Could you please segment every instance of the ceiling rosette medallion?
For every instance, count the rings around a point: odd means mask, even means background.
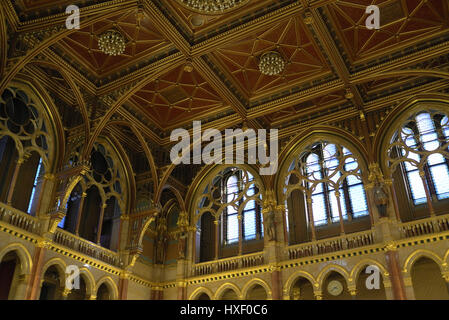
[[[259,65],[259,69],[262,74],[271,76],[278,75],[284,70],[286,64],[280,53],[279,53],[275,51],[271,51],[264,53],[260,58]]]
[[[125,38],[119,31],[111,29],[105,32],[100,35],[98,41],[98,45],[100,49],[104,54],[112,56],[117,56],[123,54],[126,48],[126,42]]]

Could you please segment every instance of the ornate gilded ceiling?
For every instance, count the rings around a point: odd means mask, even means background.
[[[178,127],[190,128],[193,120],[202,120],[206,126],[222,129],[247,124],[252,127],[279,127],[281,139],[288,138],[299,124],[308,123],[319,116],[328,115],[336,119],[357,115],[360,110],[368,112],[388,106],[388,95],[399,101],[416,92],[444,89],[448,82],[432,72],[448,70],[449,10],[448,0],[248,0],[239,7],[224,14],[206,15],[190,10],[176,0],[110,0],[98,1],[4,0],[1,5],[7,19],[9,63],[4,69],[12,74],[27,73],[38,78],[60,104],[64,125],[69,129],[82,126],[83,119],[90,121],[88,133],[97,134],[110,124],[121,140],[135,139],[123,123],[131,123],[154,145],[167,146],[171,129]],[[124,55],[114,57],[105,56],[98,48],[98,35],[109,29],[119,30],[127,41]],[[278,51],[286,63],[285,71],[275,76],[266,76],[259,71],[258,60],[265,51]],[[65,30],[65,7],[76,3],[81,9],[81,29]],[[365,27],[366,7],[371,4],[379,5],[381,13],[381,30],[369,30]],[[69,116],[71,108],[75,110],[73,119]]]

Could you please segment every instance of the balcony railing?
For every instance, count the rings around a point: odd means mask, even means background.
[[[41,224],[38,219],[28,214],[24,213],[20,211],[3,203],[0,203],[0,220],[9,224],[31,233],[38,234],[40,233]]]
[[[230,258],[222,259],[214,261],[201,263],[194,265],[192,272],[192,276],[201,276],[215,273],[219,273],[238,269],[254,267],[259,266],[264,264],[264,257],[263,253],[252,254],[239,256]]]
[[[399,227],[402,238],[407,238],[420,236],[430,234],[447,231],[449,231],[449,215],[442,216],[436,216],[432,217],[400,224]]]
[[[372,229],[367,231],[359,232],[316,241],[312,243],[305,243],[291,246],[287,248],[287,251],[289,259],[297,259],[317,255],[335,252],[343,250],[366,246],[374,244],[374,233]]]
[[[56,243],[78,252],[79,252],[88,256],[104,262],[108,264],[116,267],[120,267],[120,262],[119,255],[116,253],[100,246],[89,241],[76,236],[66,231],[61,229],[57,229],[55,233],[53,241]]]

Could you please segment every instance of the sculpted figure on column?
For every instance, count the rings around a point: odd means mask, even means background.
[[[179,234],[178,243],[178,253],[179,259],[185,259],[185,252],[186,246],[187,232],[183,231]]]
[[[156,263],[158,263],[163,264],[165,259],[165,246],[167,239],[167,232],[166,219],[164,216],[160,216],[157,228],[158,239],[156,251],[157,255],[156,257],[157,259]]]
[[[276,240],[275,231],[275,215],[274,211],[270,210],[271,211],[267,212],[265,219],[266,223],[266,231],[268,236],[268,240],[271,241],[272,241]]]
[[[376,163],[370,166],[370,170],[371,169],[369,177],[369,181],[373,186],[373,197],[374,203],[378,210],[379,215],[381,218],[388,217],[387,209],[389,202],[388,190],[379,167]]]
[[[264,202],[264,207],[263,211],[264,215],[264,222],[266,229],[266,233],[269,241],[275,241],[276,239],[276,227],[275,214],[276,202],[274,196],[274,194],[272,190],[268,190],[266,193],[266,199]]]

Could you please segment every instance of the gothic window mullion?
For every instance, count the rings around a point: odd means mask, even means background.
[[[427,187],[433,200],[435,200],[437,194],[430,171],[429,166],[427,161],[423,166],[423,170]],[[416,138],[417,136],[416,141],[418,141],[417,149],[422,152],[425,152],[424,145],[422,141],[422,133],[420,133],[416,125],[414,131]],[[419,156],[420,158],[421,160],[421,156]]]
[[[347,180],[347,178],[346,177],[343,181],[343,195],[340,195],[344,197],[346,212],[348,216],[348,218],[351,217],[352,219],[353,215],[353,210],[352,205],[350,199],[349,192],[349,188]]]
[[[331,207],[330,206],[330,200],[329,183],[323,183],[323,190],[325,207],[328,224],[329,224],[333,223]],[[325,171],[324,164],[324,155],[322,147],[320,146],[318,153],[320,167],[321,173],[323,178],[327,178],[327,175]]]

